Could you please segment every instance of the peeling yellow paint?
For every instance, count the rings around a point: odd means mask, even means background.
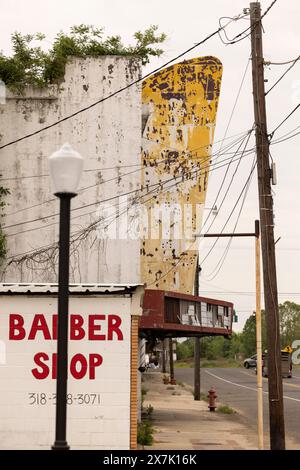
[[[162,70],[146,79],[143,83],[142,101],[143,107],[142,189],[144,190],[144,202],[148,216],[148,233],[141,242],[141,278],[149,287],[192,294],[193,290],[198,249],[194,234],[200,231],[206,194],[211,154],[222,74],[222,63],[214,57],[203,57],[182,62]],[[163,237],[163,215],[159,215],[160,207],[171,208],[171,228]],[[180,221],[176,226],[177,234],[172,227],[172,223],[176,218]],[[181,225],[183,235],[178,237],[178,229]],[[155,207],[158,212],[154,217]]]

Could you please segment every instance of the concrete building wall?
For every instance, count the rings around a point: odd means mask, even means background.
[[[52,193],[47,157],[67,142],[85,158],[84,171],[79,194],[72,202],[72,217],[71,232],[76,235],[71,246],[71,265],[70,282],[134,283],[140,281],[139,240],[128,240],[124,228],[123,239],[99,239],[94,227],[86,230],[91,224],[98,222],[98,229],[103,228],[110,222],[109,229],[115,228],[114,221],[120,219],[119,212],[126,211],[126,201],[122,199],[120,207],[116,196],[129,192],[131,197],[135,196],[134,191],[140,187],[141,103],[139,86],[135,85],[123,92],[62,123],[43,132],[0,151],[0,172],[2,176],[1,184],[11,190],[2,225],[7,236],[8,255],[7,260],[2,266],[2,282],[53,282],[57,280],[57,246],[53,245],[58,239],[58,219],[59,203]],[[23,97],[6,90],[6,102],[0,105],[0,146],[53,123],[87,106],[127,85],[140,76],[140,65],[137,59],[125,57],[106,56],[98,58],[72,58],[67,65],[64,80],[60,85],[40,90],[26,89]],[[108,199],[112,209],[92,204]]]

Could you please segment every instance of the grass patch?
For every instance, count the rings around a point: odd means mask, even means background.
[[[227,405],[220,405],[221,406],[217,407],[217,410],[216,411],[220,413],[227,414],[234,414],[235,412],[235,410]]]
[[[184,368],[189,367],[194,367],[194,362],[181,361],[177,361],[174,363],[174,367],[177,369],[180,369],[184,367]]]
[[[206,394],[201,392],[200,395],[200,400],[202,400],[208,403],[208,401],[209,401],[207,396]]]
[[[200,365],[201,363],[201,368],[236,368],[241,367],[241,363],[233,359],[229,359],[221,358],[213,360],[208,360],[204,358],[201,358]],[[194,366],[194,358],[188,358],[183,360],[179,360],[174,363],[174,367],[177,368],[193,368]]]
[[[153,434],[154,430],[152,424],[148,421],[150,420],[145,420],[138,424],[137,441],[139,445],[145,446],[151,446],[153,443]]]

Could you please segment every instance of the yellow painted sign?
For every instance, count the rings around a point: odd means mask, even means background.
[[[222,64],[216,57],[201,57],[185,61],[164,69],[143,81],[142,101],[143,105],[142,180],[144,210],[144,232],[141,244],[141,268],[142,280],[148,287],[187,293],[193,293],[198,247],[195,234],[200,232],[207,188],[210,164],[222,74]]]

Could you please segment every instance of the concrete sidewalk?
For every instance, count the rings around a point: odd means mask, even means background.
[[[248,428],[242,417],[238,413],[230,414],[208,412],[207,402],[201,401],[195,401],[193,397],[191,387],[183,384],[172,386],[163,384],[163,374],[157,371],[147,371],[143,376],[143,381],[142,385],[147,391],[144,402],[144,410],[149,405],[153,406],[154,410],[151,415],[151,421],[154,427],[154,444],[146,449],[162,449],[167,450],[171,449],[198,450],[257,450],[257,437],[253,430]]]

